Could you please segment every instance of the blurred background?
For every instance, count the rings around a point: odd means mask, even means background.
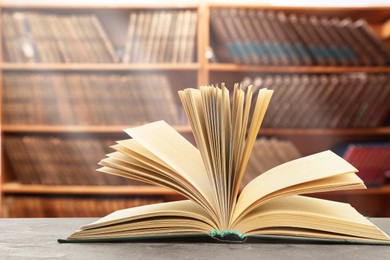
[[[182,199],[179,195],[167,189],[97,172],[98,162],[111,152],[115,141],[128,138],[122,129],[158,120],[165,120],[190,141],[194,143],[190,128],[181,106],[177,91],[185,88],[224,83],[231,91],[236,82],[244,88],[252,84],[256,90],[265,86],[275,91],[261,129],[244,178],[245,183],[272,167],[296,158],[329,149],[339,154],[355,166],[368,189],[318,194],[312,196],[347,202],[364,215],[372,217],[390,217],[390,1],[347,0],[295,1],[279,0],[257,1],[127,1],[89,0],[50,1],[4,0],[0,2],[1,51],[0,56],[1,139],[0,170],[0,217],[100,217],[119,209],[140,205]]]

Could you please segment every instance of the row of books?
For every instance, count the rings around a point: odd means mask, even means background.
[[[267,128],[366,128],[384,126],[388,121],[390,110],[390,74],[341,74],[319,75],[297,75],[272,75],[260,76],[253,78],[244,78],[242,84],[244,88],[250,85],[254,86],[255,91],[263,87],[275,90],[262,126]]]
[[[11,175],[15,176],[17,182],[23,184],[66,185],[149,185],[132,180],[96,172],[97,162],[106,155],[108,146],[112,141],[91,138],[75,139],[70,139],[51,137],[39,137],[26,136],[22,137],[6,137],[4,143],[6,159],[10,166]],[[340,153],[339,148],[335,150],[359,170],[358,174],[367,186],[379,186],[385,183],[387,177],[390,172],[390,143],[352,143],[345,146]],[[260,138],[255,143],[244,177],[242,185],[244,187],[249,182],[264,172],[280,164],[302,157],[301,153],[290,141],[284,140]]]
[[[97,16],[93,14],[46,12],[37,12],[7,11],[2,14],[2,21],[5,26],[3,32],[5,60],[11,62],[62,63],[97,63],[101,62],[112,63],[117,62],[130,63],[189,63],[195,60],[197,21],[197,14],[195,10],[135,10],[130,13],[127,34],[124,46],[114,46],[109,38]]]
[[[12,196],[7,196],[4,201],[4,216],[10,218],[43,217],[102,217],[114,211],[127,208],[163,202],[163,199],[155,196],[144,197],[114,196],[105,197],[101,196],[47,196],[39,195],[31,196],[19,195],[21,196],[14,195]]]
[[[354,21],[349,18],[344,19],[292,14],[288,15],[282,12],[268,11],[243,8],[213,8],[210,17],[211,26],[212,48],[215,53],[215,61],[220,62],[233,62],[242,64],[265,65],[311,65],[354,66],[382,66],[390,64],[390,50],[367,23],[363,20]]]
[[[7,25],[3,27],[4,50],[5,60],[11,62],[56,63],[89,63],[114,62],[118,61],[114,47],[101,24],[96,15],[90,14],[62,14],[51,12],[39,12],[5,11],[2,15],[2,24]]]
[[[6,73],[4,77],[3,92],[3,122],[7,124],[80,125],[119,125],[134,124],[159,120],[164,120],[172,124],[176,124],[180,122],[178,108],[174,99],[169,80],[167,75],[158,73],[154,74],[92,74],[70,73],[65,74],[57,73],[43,73],[39,74],[31,73]]]
[[[9,166],[10,176],[14,176],[17,182],[23,184],[65,185],[141,185],[136,181],[101,173],[95,171],[99,167],[98,162],[105,157],[105,153],[114,151],[108,147],[116,143],[114,141],[107,139],[87,137],[81,138],[67,138],[44,136],[8,136],[3,139],[4,145],[5,157]]]
[[[364,182],[367,186],[371,187],[376,186],[380,186],[384,184],[390,173],[390,142],[383,142],[381,143],[353,143],[346,145],[342,154],[344,158],[357,168],[359,170],[358,175]]]
[[[147,184],[115,176],[104,174],[96,171],[99,161],[104,158],[105,154],[114,151],[108,147],[114,144],[113,140],[92,138],[69,138],[44,136],[8,136],[4,138],[5,156],[10,168],[11,175],[15,177],[17,182],[23,184],[66,185],[149,185]],[[267,170],[282,163],[301,157],[300,153],[290,141],[284,140],[262,138],[257,140],[250,158],[243,182],[245,184]]]
[[[143,10],[130,12],[129,23],[123,58],[124,63],[180,63],[189,63],[195,61],[195,48],[197,24],[197,15],[196,10]]]

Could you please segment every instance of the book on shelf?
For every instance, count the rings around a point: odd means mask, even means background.
[[[215,53],[215,62],[232,62],[240,64],[260,65],[267,66],[295,65],[344,66],[385,66],[390,64],[390,50],[368,24],[365,20],[354,21],[347,17],[341,19],[337,17],[326,17],[311,15],[311,16],[295,13],[286,14],[282,12],[269,10],[241,8],[212,8],[210,16],[211,46]]]
[[[196,10],[186,9],[182,10],[135,10],[130,12],[127,34],[122,62],[125,63],[190,63],[195,61],[195,47],[197,24],[197,15]]]
[[[171,88],[171,83],[168,76],[162,73],[134,74],[127,74],[113,73],[109,75],[92,73],[44,73],[40,74],[24,72],[20,73],[8,72],[4,74],[3,94],[4,123],[13,125],[18,124],[29,125],[33,124],[50,125],[119,125],[143,123],[163,119],[172,124],[178,125],[183,122],[179,119],[178,109]]]
[[[184,200],[119,210],[81,228],[66,239],[59,239],[59,242],[81,242],[124,241],[148,239],[191,238],[203,238],[209,241],[243,241],[247,239],[306,239],[312,241],[371,243],[390,243],[390,237],[382,231],[348,204],[307,197],[302,194],[353,189],[365,189],[364,184],[356,174],[357,169],[330,150],[300,158],[272,168],[249,182],[240,193],[240,188],[249,158],[273,92],[267,89],[261,89],[254,95],[250,86],[244,91],[235,85],[231,101],[228,89],[223,84],[222,87],[206,86],[196,89],[186,89],[178,92],[191,125],[198,148],[191,144],[164,121],[160,121],[124,130],[132,138],[119,141],[114,147],[115,151],[100,161],[101,172],[120,176],[163,186],[176,191],[188,199]],[[255,106],[250,105],[255,99]]]
[[[2,22],[7,25],[3,31],[5,60],[9,62],[53,63],[110,63],[119,61],[115,49],[96,15],[85,13],[73,13],[66,11],[61,13],[50,11],[11,11],[7,10],[2,13]]]
[[[388,125],[385,119],[389,117],[390,105],[388,101],[390,97],[390,87],[388,83],[388,74],[337,74],[317,75],[294,74],[290,75],[260,75],[253,78],[245,77],[242,81],[243,87],[253,84],[255,90],[265,87],[276,90],[274,99],[278,101],[270,104],[269,110],[263,124],[264,127],[275,128],[329,128],[333,129],[340,128],[370,128]]]
[[[220,12],[212,9],[210,12],[210,26],[211,34],[210,36],[213,42],[218,44],[222,46],[222,48],[218,48],[218,50],[214,50],[212,59],[216,61],[217,60],[222,60],[224,61],[240,63],[240,58],[237,49],[236,45],[230,41],[231,39],[226,29],[221,15],[222,11]]]
[[[338,65],[345,66],[355,66],[359,64],[356,56],[347,42],[344,40],[337,27],[337,22],[335,25],[330,19],[323,17],[312,17],[311,20],[313,23],[317,24],[318,30],[321,30],[321,33],[320,33],[326,42],[326,44],[332,53],[333,53]]]
[[[69,138],[54,136],[35,136],[31,135],[23,136],[19,136],[7,135],[4,139],[4,146],[5,150],[4,155],[9,167],[9,175],[14,177],[17,183],[28,185],[115,185],[132,185],[136,186],[143,185],[147,185],[139,182],[107,175],[98,174],[96,171],[96,161],[110,151],[108,147],[114,143],[111,139],[98,139],[90,137],[78,138]]]
[[[335,148],[335,151],[342,156],[346,160],[357,167],[360,170],[357,174],[364,182],[366,186],[371,187],[376,187],[384,185],[386,180],[386,175],[390,170],[390,142],[368,142],[366,143],[349,143]]]

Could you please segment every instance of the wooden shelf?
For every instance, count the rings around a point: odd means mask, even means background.
[[[390,195],[390,185],[383,185],[383,186],[364,189],[358,190],[346,190],[329,192],[319,193],[313,194],[313,196],[319,197],[324,196],[328,196],[333,195],[331,196],[347,195],[345,196],[352,195]]]
[[[178,193],[167,189],[162,187],[152,186],[80,186],[69,186],[47,185],[25,185],[17,183],[3,183],[3,193],[8,194],[49,194],[88,195],[178,195]]]
[[[147,9],[170,8],[180,9],[181,8],[197,8],[199,5],[199,1],[195,0],[179,1],[181,0],[157,1],[147,1],[149,0],[139,2],[122,0],[110,1],[82,1],[79,3],[75,4],[76,2],[72,0],[69,4],[65,1],[54,2],[40,1],[35,1],[26,3],[26,1],[2,0],[1,5],[2,8],[15,8],[22,9],[26,8],[31,9],[94,9],[130,9],[138,8]]]
[[[56,63],[52,64],[44,63],[29,63],[25,64],[13,63],[3,63],[0,65],[0,69],[7,71],[23,71],[27,70],[32,71],[54,71],[58,70],[65,71],[128,71],[145,71],[162,70],[167,71],[171,70],[176,71],[189,71],[193,70],[195,71],[199,69],[199,64],[195,63],[186,63],[182,64],[168,63],[139,64],[109,63],[92,63]]]
[[[319,73],[323,74],[336,73],[386,73],[390,72],[390,66],[382,67],[350,67],[332,66],[334,67],[328,66],[256,66],[233,64],[218,64],[208,64],[207,69],[211,72],[215,71],[228,72],[234,71],[235,72],[254,72],[291,73]]]
[[[103,126],[80,126],[76,125],[66,126],[62,126],[54,125],[56,126],[42,125],[2,125],[2,133],[96,133],[98,134],[123,133],[123,129],[134,127],[137,125]],[[188,132],[192,132],[189,125],[184,125],[180,126],[173,126],[174,129],[179,132],[184,133]]]
[[[85,186],[81,185],[77,186],[42,185],[25,185],[12,182],[14,183],[7,183],[3,184],[3,192],[7,194],[62,194],[99,195],[178,195],[177,192],[169,190],[166,188],[154,186]],[[321,193],[317,193],[316,196],[321,196],[321,194],[332,195],[373,195],[390,194],[390,185],[384,185],[384,186],[359,190],[350,190]]]
[[[5,133],[104,133],[122,133],[124,129],[134,127],[137,125],[100,126],[95,126],[59,125],[52,126],[46,125],[2,125],[2,132]],[[316,129],[312,128],[302,129],[286,129],[264,128],[260,128],[260,134],[265,135],[319,135],[317,136],[326,135],[341,135],[339,136],[348,135],[390,135],[390,127],[382,127],[378,128],[336,129]],[[177,125],[172,127],[177,131],[183,133],[191,133],[193,129],[188,125]]]
[[[271,10],[277,12],[281,11],[286,14],[309,15],[344,18],[349,17],[353,20],[364,18],[378,34],[382,36],[382,26],[390,17],[390,6],[366,7],[315,7],[258,5],[255,0],[248,4],[223,2],[216,3],[196,0],[185,1],[175,0],[157,2],[150,0],[139,2],[123,0],[112,1],[108,0],[96,1],[86,1],[79,3],[72,1],[51,2],[40,0],[33,3],[23,0],[3,0],[0,5],[1,10],[18,11],[32,10],[65,13],[91,13],[100,18],[104,18],[102,25],[107,31],[107,36],[111,39],[114,46],[122,49],[126,40],[127,27],[131,10],[138,9],[194,9],[198,15],[198,22],[196,44],[196,62],[188,63],[155,63],[151,64],[95,63],[22,63],[0,62],[0,80],[4,73],[35,74],[44,75],[52,72],[73,73],[92,73],[108,75],[114,73],[124,73],[145,74],[149,72],[162,73],[175,77],[175,84],[184,87],[191,87],[209,84],[212,77],[233,80],[245,74],[252,75],[256,73],[297,73],[320,74],[363,73],[390,73],[390,66],[366,67],[302,66],[255,66],[224,63],[210,63],[205,54],[211,44],[210,33],[210,9],[232,7]],[[0,172],[0,206],[4,203],[4,196],[21,195],[88,195],[161,196],[168,200],[182,197],[177,193],[162,187],[150,186],[120,186],[24,185],[16,182],[14,175],[5,172],[11,169],[5,162],[5,154],[0,150],[0,155],[2,162]],[[260,129],[260,135],[276,136],[289,140],[306,148],[300,150],[304,154],[310,154],[319,150],[329,149],[335,145],[347,142],[390,140],[390,127],[363,129],[284,129],[264,128]],[[97,138],[124,134],[124,129],[144,124],[104,126],[70,125],[4,125],[0,124],[1,135],[64,135],[81,137],[86,136]],[[390,185],[364,190],[342,191],[323,193],[317,196],[355,197],[359,199],[366,196],[375,201],[376,197],[389,198],[390,194]],[[190,125],[175,125],[174,129],[183,134],[190,135],[192,131]],[[0,218],[2,214],[2,208],[0,207]]]
[[[308,135],[312,136],[319,135],[319,136],[324,135],[337,135],[341,136],[346,135],[344,136],[351,135],[390,135],[390,127],[380,127],[380,128],[350,129],[278,129],[264,128],[260,129],[260,135]]]
[[[52,126],[46,125],[2,125],[2,132],[5,133],[75,133],[79,132],[84,133],[122,133],[124,129],[134,127],[137,125],[100,126],[59,125]],[[312,128],[302,129],[286,129],[264,128],[260,128],[260,134],[267,135],[339,135],[390,135],[390,127],[381,127],[379,128],[335,129],[316,129]],[[172,127],[177,131],[183,133],[189,133],[193,131],[189,125],[177,125]]]
[[[113,63],[115,64],[103,63],[100,64],[96,63],[92,64],[88,63],[57,63],[53,64],[41,63],[30,63],[26,64],[12,63],[0,63],[0,69],[4,71],[86,71],[154,71],[158,70],[163,71],[198,71],[201,66],[197,63],[175,64],[171,63],[135,64],[131,64]],[[206,67],[210,72],[259,72],[286,73],[320,73],[325,74],[336,73],[390,73],[390,66],[384,67],[380,66],[376,67],[346,67],[336,66],[332,67],[328,66],[256,66],[233,64],[207,64]]]
[[[295,6],[272,5],[252,3],[244,3],[240,2],[233,3],[225,2],[223,3],[213,3],[209,5],[212,8],[248,8],[269,10],[276,11],[281,11],[288,14],[291,13],[297,13],[305,15],[323,16],[340,17],[349,17],[354,20],[363,18],[370,23],[383,23],[388,20],[388,13],[390,9],[390,5],[382,6],[355,6],[351,7],[347,6]]]

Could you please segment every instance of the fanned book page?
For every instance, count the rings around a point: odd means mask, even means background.
[[[170,240],[174,238],[188,239],[203,238],[207,241],[237,241],[242,242],[248,239],[289,239],[294,240],[360,243],[390,244],[390,237],[348,204],[306,197],[301,194],[329,191],[366,188],[361,180],[356,174],[358,170],[342,158],[330,151],[326,151],[293,160],[270,169],[252,180],[240,192],[240,188],[249,158],[273,92],[267,89],[253,90],[251,86],[244,89],[235,84],[232,94],[222,83],[221,89],[217,86],[207,86],[179,91],[179,95],[193,131],[197,147],[189,142],[164,121],[160,121],[124,130],[132,138],[118,141],[112,148],[116,150],[100,161],[100,172],[115,175],[165,187],[175,191],[189,200],[162,203],[120,210],[115,212],[79,229],[61,242],[87,242],[148,240],[153,239]]]

